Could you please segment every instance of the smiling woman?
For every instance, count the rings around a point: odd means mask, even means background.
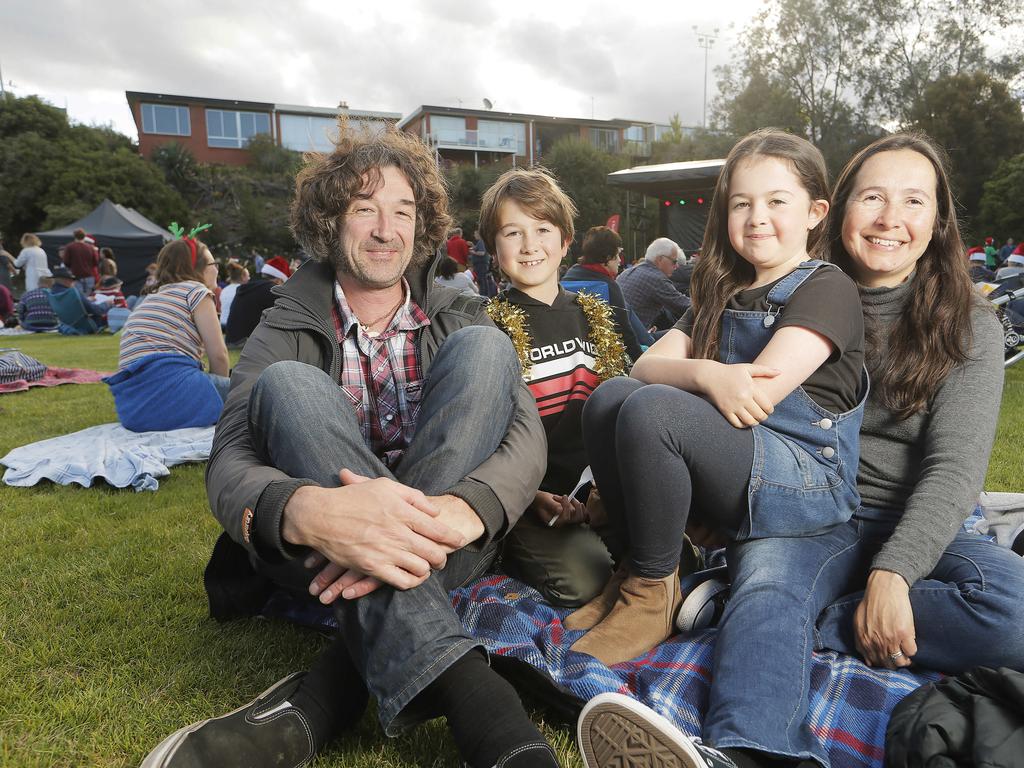
[[[936,216],[935,191],[938,185],[934,168],[926,157],[911,149],[901,149],[877,154],[867,159],[855,177],[851,193],[846,203],[842,227],[842,242],[846,253],[850,256],[852,272],[860,284],[870,287],[893,286],[900,284],[913,272],[931,239]]]
[[[839,177],[833,202],[844,218],[832,231],[833,259],[859,281],[867,334],[866,352],[873,388],[865,413],[858,483],[863,503],[848,534],[855,583],[867,589],[837,601],[819,618],[819,630],[827,647],[859,653],[871,665],[897,667],[918,663],[950,673],[978,665],[1024,668],[1020,595],[1024,588],[1024,561],[1007,550],[962,530],[961,524],[976,506],[992,446],[1002,385],[1002,335],[999,323],[971,285],[942,151],[924,134],[899,134],[876,141],[852,159]]]

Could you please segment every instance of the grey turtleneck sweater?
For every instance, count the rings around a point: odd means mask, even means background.
[[[862,430],[858,485],[863,505],[901,513],[895,531],[874,560],[872,568],[899,573],[911,585],[931,571],[975,505],[984,482],[995,433],[1003,381],[1002,328],[995,315],[980,308],[972,312],[973,338],[966,363],[946,376],[924,410],[900,422],[872,393],[867,402]],[[895,288],[860,288],[866,324],[874,323],[879,354],[886,354],[888,338],[899,332],[899,315],[911,292],[913,277]]]

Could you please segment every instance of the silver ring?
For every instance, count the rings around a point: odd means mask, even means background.
[[[897,650],[897,651],[889,655],[890,660],[895,663],[904,656],[903,650]]]

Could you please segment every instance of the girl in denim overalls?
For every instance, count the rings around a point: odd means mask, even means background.
[[[828,194],[824,162],[818,150],[803,139],[770,129],[749,135],[735,146],[721,171],[709,214],[702,253],[693,277],[693,307],[678,324],[644,354],[628,378],[603,383],[585,406],[583,425],[587,453],[616,538],[625,543],[620,568],[602,595],[565,619],[566,628],[591,630],[571,647],[611,665],[637,657],[669,637],[683,597],[677,569],[685,530],[716,531],[733,541],[775,537],[808,537],[849,519],[859,502],[856,486],[860,424],[868,382],[863,366],[863,323],[856,285],[834,266],[812,258],[822,249]],[[809,585],[786,585],[786,589],[809,589]]]

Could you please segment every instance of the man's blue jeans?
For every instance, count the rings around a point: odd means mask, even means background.
[[[826,648],[857,656],[853,621],[873,558],[892,531],[894,525],[856,517],[817,536],[748,540],[730,546],[728,557],[733,589],[718,631],[708,712],[704,724],[704,738],[716,747],[746,747],[780,755],[814,759],[827,767],[829,758],[806,726],[812,650]],[[918,650],[913,663],[954,674],[978,665],[1024,669],[1024,559],[982,537],[960,531],[930,575],[914,584],[910,592]]]
[[[353,404],[335,380],[318,368],[293,361],[277,362],[263,371],[250,396],[249,417],[252,441],[268,462],[293,477],[309,478],[326,487],[340,486],[338,473],[343,467],[363,476],[392,478],[429,495],[441,495],[495,453],[513,421],[521,372],[516,354],[505,334],[491,327],[471,326],[452,333],[440,347],[426,376],[415,436],[394,471],[389,470],[362,440]],[[449,556],[446,567],[415,588],[403,591],[386,586],[356,601],[336,600],[334,607],[351,658],[379,705],[379,719],[389,736],[423,717],[405,709],[409,702],[460,657],[481,643],[466,634],[453,609],[447,592],[482,574],[494,558],[494,544],[481,548],[467,547]],[[315,574],[294,560],[289,566],[300,571],[281,581],[310,581]],[[275,569],[260,569],[272,575]]]

